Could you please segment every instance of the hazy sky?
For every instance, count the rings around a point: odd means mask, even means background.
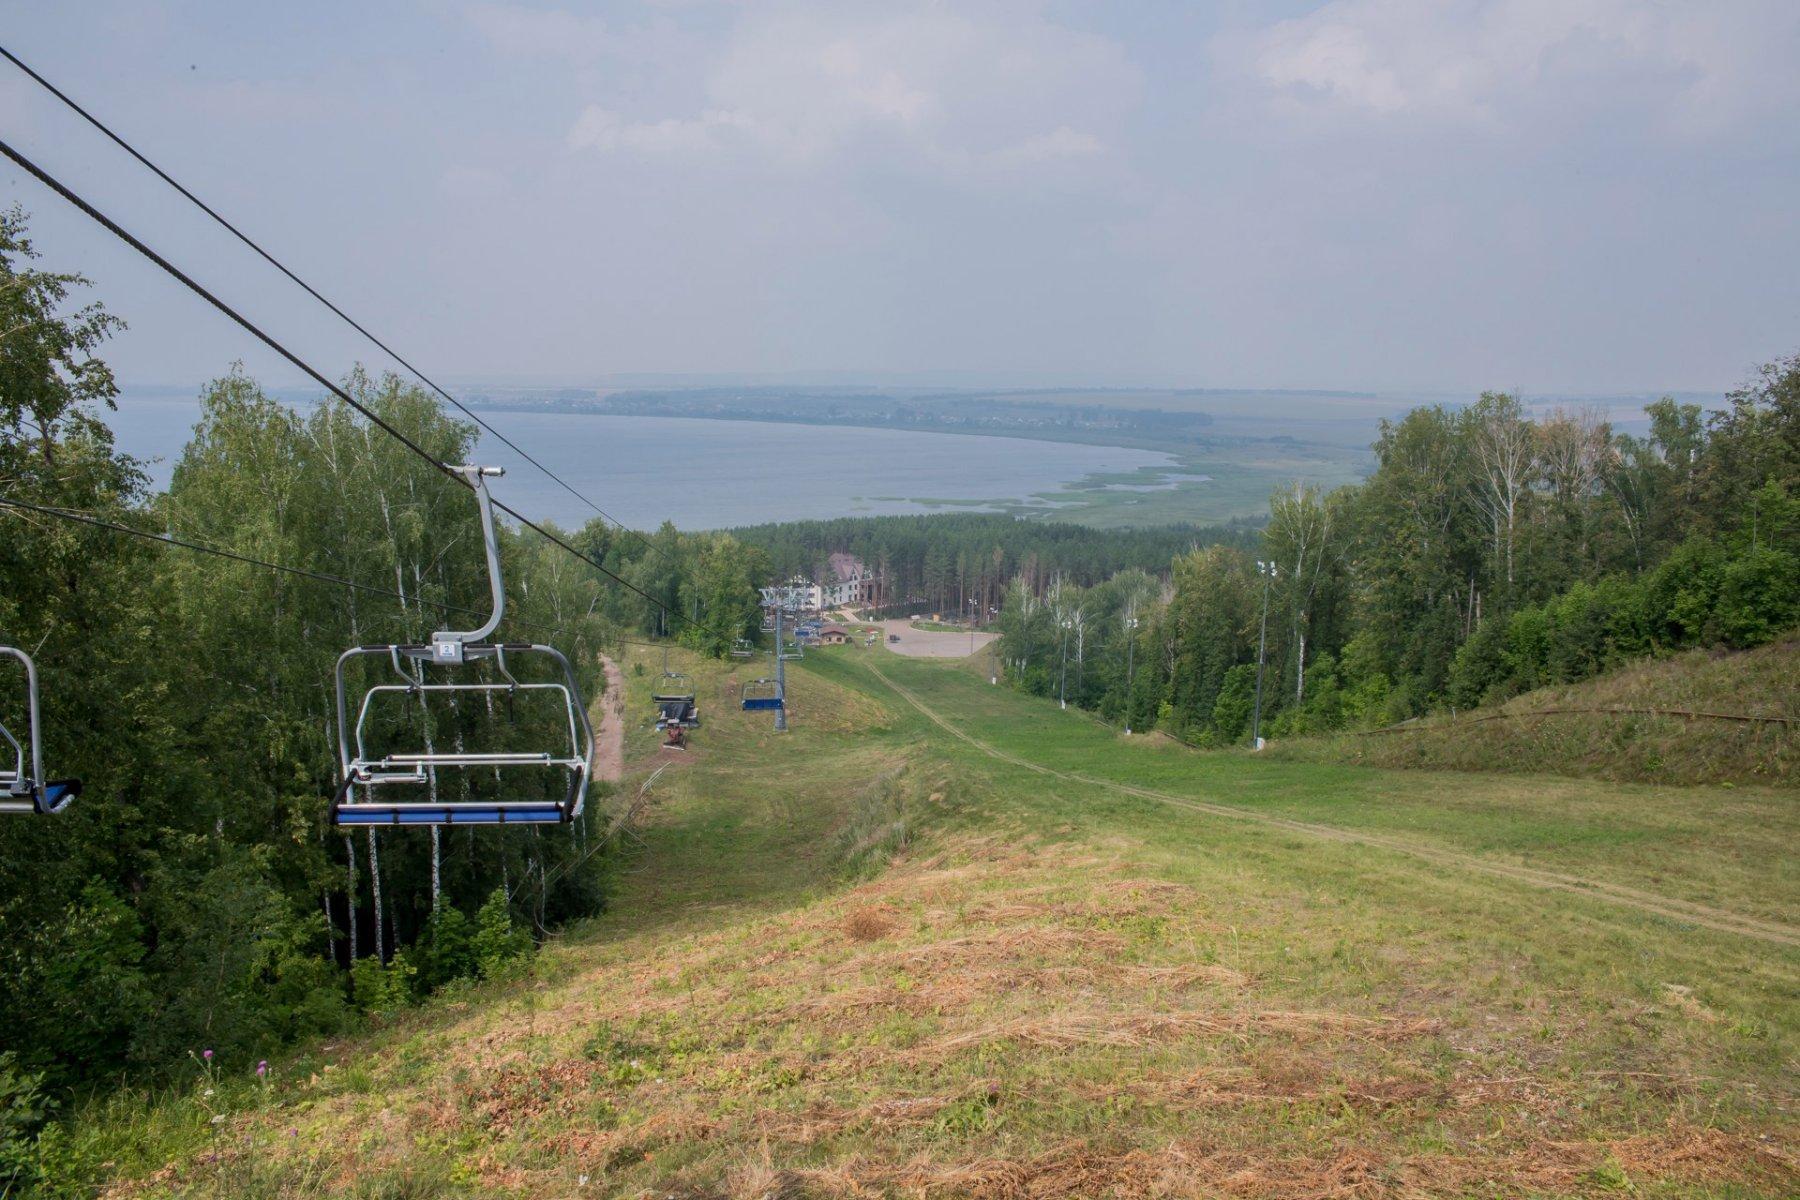
[[[1335,3],[647,4],[6,2],[1,39],[406,352],[445,378],[586,382],[633,373],[960,377],[987,382],[1564,391],[1719,389],[1800,346],[1800,8],[1793,0],[1640,4],[1616,0],[1339,0]],[[2,136],[286,336],[330,374],[369,354],[1,62]],[[273,381],[294,377],[7,163],[0,181],[28,209],[48,263],[85,270],[132,328],[110,355],[131,382],[198,381],[239,356]]]

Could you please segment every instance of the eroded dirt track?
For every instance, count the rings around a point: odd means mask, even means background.
[[[1344,829],[1201,800],[1080,773],[1061,771],[1005,751],[967,733],[870,663],[871,672],[911,706],[948,733],[990,757],[1039,774],[1225,818],[1256,823],[1317,838],[1376,847],[1422,859],[1439,866],[1476,873],[1542,888],[1582,895],[1710,929],[1789,946],[1800,946],[1800,928],[1784,923],[1755,918],[1682,899],[1589,878],[1491,860],[1403,838]]]
[[[602,656],[601,660],[605,681],[605,693],[598,706],[593,766],[594,778],[616,783],[623,777],[625,720],[624,705],[624,678],[618,665],[611,657]]]

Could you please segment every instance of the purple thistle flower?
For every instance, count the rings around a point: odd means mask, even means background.
[[[261,1060],[257,1065],[255,1072],[259,1078],[266,1077],[269,1071],[269,1065],[267,1060]]]
[[[214,1052],[212,1049],[208,1048],[203,1050],[202,1055],[203,1059],[209,1061],[213,1058]]]

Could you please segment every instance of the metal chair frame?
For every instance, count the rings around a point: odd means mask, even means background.
[[[500,468],[458,467],[478,499],[494,608],[485,625],[473,631],[439,631],[425,644],[364,645],[346,650],[336,662],[335,685],[341,781],[329,812],[337,826],[387,825],[536,824],[572,822],[582,814],[590,778],[594,736],[572,665],[563,653],[548,644],[487,642],[504,613],[504,591],[490,499],[484,477],[504,474]],[[547,692],[561,697],[566,716],[567,750],[485,753],[405,752],[370,755],[364,733],[377,697],[398,694],[424,699],[433,694],[496,694],[514,695],[521,692]],[[439,770],[499,770],[511,767],[562,768],[569,776],[563,800],[426,801],[376,801],[373,790],[399,785],[430,785]],[[363,695],[352,727],[345,667],[354,659],[384,656],[402,682],[371,685]],[[491,661],[502,680],[429,682],[425,671],[434,665],[455,668]],[[529,655],[549,658],[561,681],[520,682],[513,674],[508,659]]]
[[[660,675],[651,699],[658,707],[658,716],[655,725],[656,731],[666,734],[665,748],[684,748],[686,731],[700,727],[696,692],[691,679],[686,673],[665,671]]]
[[[82,783],[75,779],[50,780],[45,777],[42,755],[42,729],[39,680],[35,663],[29,654],[18,648],[0,645],[0,654],[16,659],[24,668],[26,676],[26,740],[29,750],[1,723],[0,736],[12,748],[14,761],[11,769],[0,769],[0,813],[23,813],[45,815],[60,813],[81,791]]]

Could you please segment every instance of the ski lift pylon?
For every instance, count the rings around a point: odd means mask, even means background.
[[[0,813],[31,813],[43,815],[59,813],[80,793],[82,785],[78,779],[49,780],[45,776],[42,763],[42,728],[37,668],[31,656],[21,649],[0,645],[0,655],[16,659],[24,667],[26,686],[24,744],[4,725],[0,723],[0,738],[11,748],[13,761],[10,769],[0,765]]]
[[[334,825],[474,825],[563,823],[576,819],[583,811],[593,749],[593,733],[571,664],[561,652],[546,644],[488,642],[504,613],[505,596],[487,477],[504,475],[503,468],[461,466],[454,469],[472,488],[477,499],[494,610],[478,630],[434,632],[428,644],[367,645],[349,648],[339,658],[334,676],[342,779],[330,808]],[[431,749],[373,754],[368,749],[366,731],[372,708],[379,698],[396,694],[424,701],[429,695],[491,695],[541,692],[560,698],[566,719],[567,746],[558,745],[495,753],[436,752]],[[563,798],[438,801],[434,799],[376,800],[377,792],[435,785],[438,772],[492,771],[497,783],[504,768],[534,767],[565,771],[568,778]],[[360,658],[386,659],[401,681],[367,687],[351,723],[345,671],[349,661]],[[531,657],[548,659],[556,670],[556,680],[520,682],[513,674],[511,661]],[[426,672],[433,667],[461,668],[490,662],[501,680],[466,678],[432,682]]]

